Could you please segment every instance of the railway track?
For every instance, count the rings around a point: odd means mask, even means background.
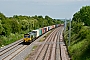
[[[55,56],[56,52],[55,54],[56,50],[56,45],[57,37],[59,41],[59,38],[56,36],[60,35],[58,33],[60,29],[60,27],[56,29],[46,38],[44,45],[43,43],[40,49],[39,49],[37,54],[36,55],[35,59],[33,60],[55,60],[55,59],[56,54]],[[57,46],[57,48],[58,48],[58,47]],[[59,59],[60,59],[60,58],[59,57]]]
[[[23,46],[22,46],[16,50],[14,51],[10,54],[3,58],[2,60],[13,60],[13,58],[17,55],[29,45],[25,45]]]
[[[0,49],[0,60],[13,60],[15,57],[16,56],[26,48],[27,48],[28,45],[24,45],[22,44],[23,40],[19,40],[21,41],[18,41],[10,45],[9,45],[3,49]]]
[[[18,41],[9,45],[5,48],[4,49],[0,49],[0,53],[10,48],[11,48],[11,47],[16,45],[16,46],[22,42],[22,39]],[[0,56],[1,56],[1,55],[0,54]]]
[[[41,45],[41,46],[37,52],[33,60],[67,60],[68,59],[66,55],[65,56],[66,52],[62,53],[60,52],[64,52],[62,51],[66,49],[62,46],[64,45],[63,42],[62,31],[62,27],[60,27],[55,29],[53,30],[55,31],[51,32],[51,33],[45,40]],[[20,53],[28,47],[28,45],[24,45],[23,46],[22,41],[22,40],[15,43],[8,47],[1,50],[0,51],[0,60],[14,60],[15,57],[19,55],[19,53]],[[31,58],[30,60],[32,60]]]
[[[56,45],[56,57],[55,55],[56,59],[57,60],[62,60],[61,55],[61,50],[60,41],[60,37],[61,33],[60,30],[57,34],[57,38]]]
[[[11,60],[23,50],[29,45],[23,45],[22,42],[24,41],[21,40],[19,41],[18,41],[5,48],[1,50],[0,51],[0,60]]]
[[[0,60],[13,60],[15,56],[17,56],[21,51],[22,53],[22,49],[23,50],[29,45],[24,45],[22,44],[23,40],[19,40],[21,41],[18,41],[10,45],[9,45],[3,49],[0,49]],[[55,31],[54,30],[54,32],[55,32]]]

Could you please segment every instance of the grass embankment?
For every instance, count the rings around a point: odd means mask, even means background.
[[[0,47],[2,47],[12,43],[22,38],[23,38],[23,34],[17,34],[19,33],[13,34],[11,33],[8,37],[4,36],[0,36]]]
[[[72,32],[71,40],[71,42],[70,46],[68,46],[68,50],[72,60],[90,60],[90,28],[84,26],[78,33],[79,34],[74,34],[76,33]],[[64,32],[66,33],[64,36],[65,41],[66,39],[66,44],[68,45],[68,41],[67,34],[68,36],[67,32],[69,31]]]

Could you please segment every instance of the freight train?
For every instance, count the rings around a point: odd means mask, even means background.
[[[49,31],[53,29],[61,26],[61,24],[57,24],[55,25],[49,26],[41,28],[34,30],[33,30],[30,32],[26,34],[24,34],[23,42],[26,43],[31,43],[32,42],[37,38]]]

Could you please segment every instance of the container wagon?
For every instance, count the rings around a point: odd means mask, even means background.
[[[31,31],[34,32],[36,32],[36,38],[39,37],[39,29]]]

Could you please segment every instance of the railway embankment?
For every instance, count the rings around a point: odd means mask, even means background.
[[[70,57],[71,57],[71,60],[90,60],[90,28],[85,26],[83,26],[79,31],[78,33],[74,33],[76,32],[72,30],[71,35],[70,45],[69,46],[68,39],[68,30],[66,31],[64,35],[64,39],[66,43]]]

